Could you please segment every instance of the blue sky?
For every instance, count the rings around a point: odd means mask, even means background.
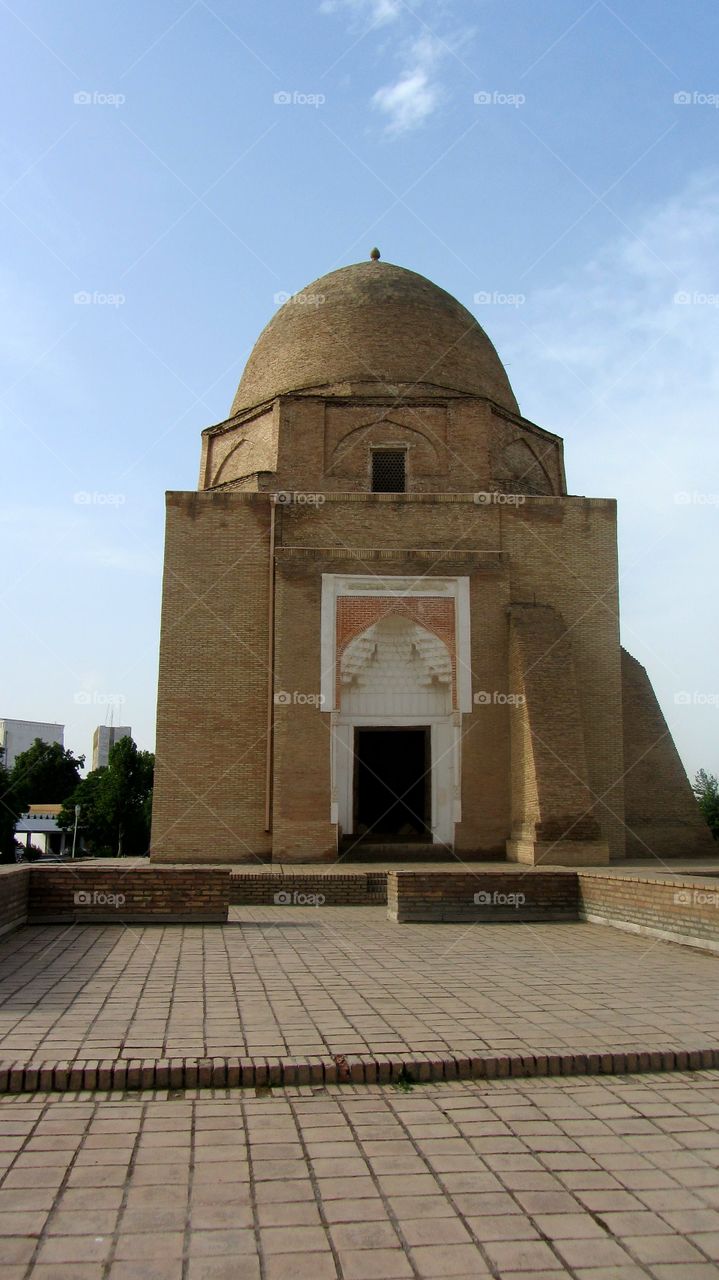
[[[276,309],[275,298],[380,246],[384,258],[428,275],[473,310],[500,350],[525,416],[564,437],[569,492],[619,498],[623,642],[648,668],[687,768],[719,771],[716,564],[719,476],[717,434],[719,319],[719,73],[716,68],[719,10],[707,0],[570,0],[469,3],[375,0],[242,4],[234,0],[127,0],[123,5],[15,0],[0,6],[2,76],[0,401],[3,645],[0,715],[64,722],[67,744],[89,755],[93,725],[105,722],[110,704],[144,747],[153,747],[165,489],[196,488],[202,428],[225,418],[252,342]]]

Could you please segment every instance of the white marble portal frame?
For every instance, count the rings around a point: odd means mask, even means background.
[[[325,574],[322,579],[321,632],[321,676],[322,710],[331,716],[332,738],[331,761],[331,821],[340,825],[342,834],[352,835],[354,818],[354,742],[356,727],[396,727],[429,726],[431,747],[431,828],[433,841],[452,847],[454,842],[454,826],[461,818],[461,715],[472,710],[472,687],[468,577],[382,576]],[[389,598],[452,598],[455,603],[457,709],[441,715],[349,715],[337,704],[336,628],[337,600],[340,596],[374,596]]]

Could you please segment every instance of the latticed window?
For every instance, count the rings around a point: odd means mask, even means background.
[[[406,491],[406,452],[402,450],[376,449],[372,451],[372,491],[383,493],[402,493]]]

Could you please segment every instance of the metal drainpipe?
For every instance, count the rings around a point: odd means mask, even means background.
[[[274,600],[275,578],[274,556],[275,552],[275,531],[276,509],[275,494],[271,492],[269,496],[270,505],[269,557],[268,566],[268,658],[267,662],[268,672],[267,695],[265,801],[265,832],[271,833],[272,785],[273,712],[274,698]]]

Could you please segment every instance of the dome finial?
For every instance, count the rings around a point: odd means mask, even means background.
[[[373,261],[378,261],[380,258],[380,251],[377,247],[373,247],[370,252],[370,259]]]

